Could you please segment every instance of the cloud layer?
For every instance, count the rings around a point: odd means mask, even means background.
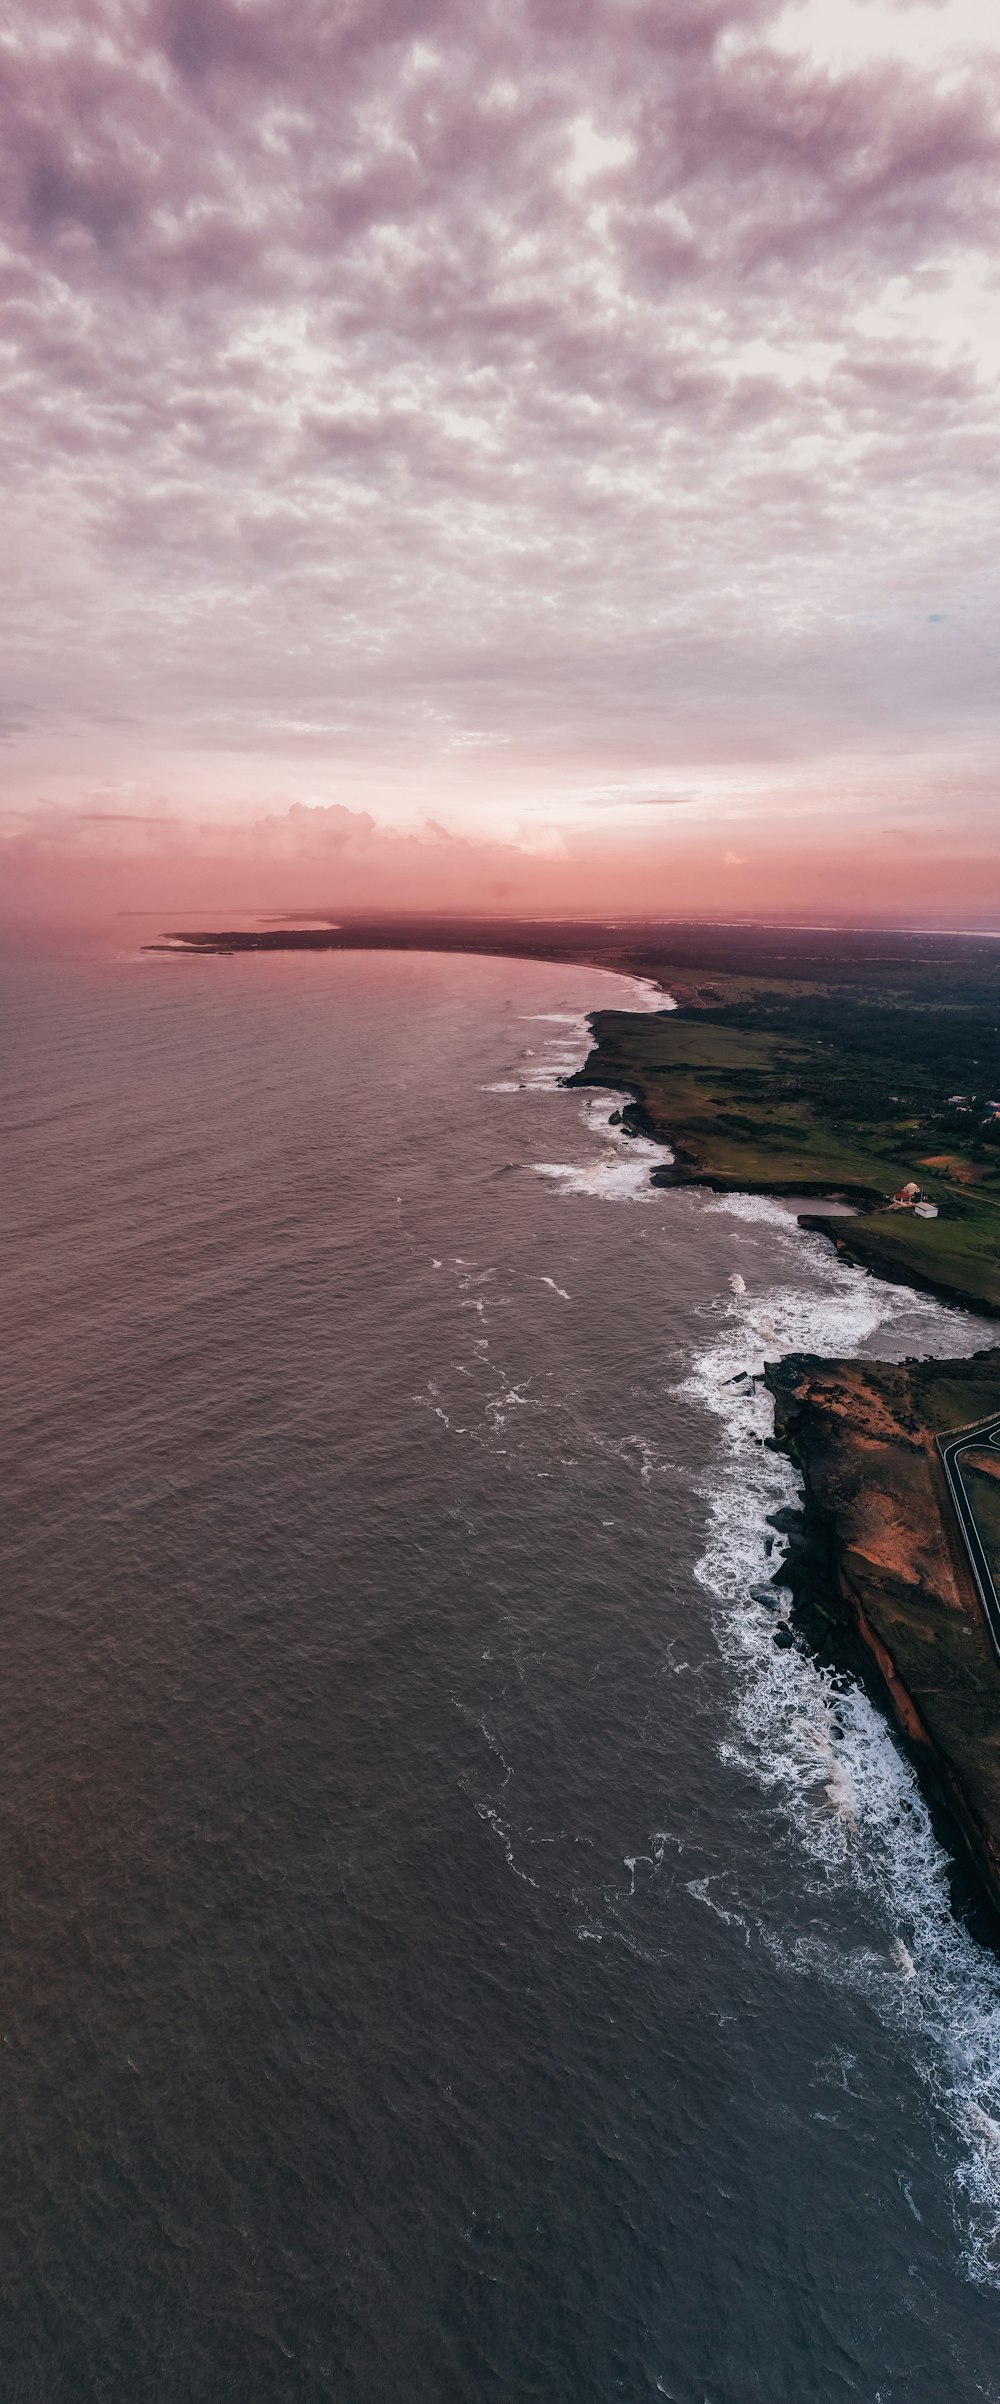
[[[708,864],[734,848],[728,817],[785,809],[792,844],[803,812],[854,792],[863,824],[958,809],[973,849],[993,800],[984,769],[995,707],[995,267],[1000,121],[998,53],[972,55],[963,0],[905,10],[844,0],[781,10],[768,0],[80,0],[69,8],[8,7],[1,41],[5,508],[3,794],[11,810],[258,820],[300,801],[336,802],[514,844],[556,826],[570,845],[606,795],[620,837],[623,801],[691,794]],[[640,812],[659,849],[690,839],[691,812]],[[829,47],[855,24],[853,56]]]

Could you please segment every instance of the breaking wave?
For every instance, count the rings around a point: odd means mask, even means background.
[[[771,1398],[756,1380],[767,1358],[799,1350],[844,1357],[875,1349],[890,1359],[917,1345],[923,1353],[953,1354],[990,1340],[980,1321],[952,1313],[929,1297],[882,1284],[843,1267],[822,1240],[789,1226],[787,1211],[766,1197],[736,1196],[705,1203],[706,1210],[787,1228],[788,1268],[800,1279],[805,1253],[811,1288],[789,1281],[715,1305],[716,1326],[679,1390],[714,1416],[721,1438],[721,1456],[702,1488],[710,1513],[708,1540],[695,1573],[713,1601],[717,1639],[734,1676],[733,1728],[722,1754],[755,1778],[775,1804],[807,1858],[811,1878],[833,1908],[846,1879],[863,1901],[872,1940],[844,1942],[831,1907],[829,1926],[792,1937],[765,1925],[757,1932],[791,1969],[851,1985],[887,2023],[906,2032],[935,2107],[951,2131],[955,2196],[963,2229],[963,2266],[970,2275],[1000,2288],[1000,1966],[955,1919],[951,1906],[948,1858],[937,1841],[919,1786],[883,1715],[854,1680],[820,1666],[775,1631],[791,1605],[789,1590],[771,1586],[782,1560],[767,1515],[801,1501],[801,1480],[790,1462],[763,1445],[774,1424]]]
[[[506,1075],[482,1089],[494,1093],[513,1093],[523,1091],[554,1092],[584,1064],[592,1044],[590,1012],[582,1010],[554,1010],[525,1013],[521,1022],[523,1026],[557,1028],[559,1032],[535,1043],[526,1043],[516,1063],[512,1064]],[[603,1007],[627,1009],[635,1013],[673,1010],[677,1006],[674,998],[649,979],[622,977],[613,972],[587,971],[588,975],[606,975],[614,991],[608,994]]]

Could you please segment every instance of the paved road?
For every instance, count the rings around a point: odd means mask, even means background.
[[[996,1651],[1000,1657],[1000,1596],[990,1563],[982,1543],[962,1472],[961,1457],[965,1451],[986,1444],[1000,1448],[1000,1414],[974,1428],[949,1437],[937,1437],[937,1444],[989,1631]]]

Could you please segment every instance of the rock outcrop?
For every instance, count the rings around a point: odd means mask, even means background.
[[[965,1361],[839,1362],[792,1355],[765,1370],[776,1408],[775,1441],[799,1464],[806,1484],[802,1530],[791,1534],[786,1577],[795,1597],[795,1617],[810,1640],[836,1655],[857,1641],[890,1710],[961,1829],[980,1877],[1000,1910],[1000,1664],[987,1630],[943,1473],[935,1437],[1000,1412],[1000,1354],[988,1351]]]

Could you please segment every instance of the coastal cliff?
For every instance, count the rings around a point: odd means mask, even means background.
[[[870,1678],[961,1831],[977,1872],[1000,1911],[1000,1667],[979,1604],[946,1485],[935,1437],[1000,1412],[1000,1353],[990,1351],[966,1359],[915,1362],[833,1361],[795,1354],[767,1367],[764,1378],[775,1402],[775,1442],[801,1468],[806,1502],[800,1525],[790,1530],[790,1552],[784,1571],[800,1632],[821,1651],[856,1666],[859,1642]]]
[[[175,932],[163,941],[189,954],[362,949],[440,950],[583,963],[646,979],[670,999],[663,1012],[595,1011],[592,1052],[567,1085],[629,1095],[614,1121],[669,1148],[654,1183],[803,1197],[800,1224],[824,1235],[859,1270],[1000,1319],[1000,1060],[996,943],[967,936],[651,922],[347,917],[316,925],[257,923],[244,930]],[[776,1407],[776,1441],[800,1466],[805,1482],[805,1518],[789,1535],[796,1622],[808,1640],[865,1671],[963,1832],[977,1872],[1000,1910],[1000,1667],[983,1618],[935,1439],[1000,1411],[1000,1349],[968,1360],[895,1364],[789,1358],[766,1371]],[[978,1515],[1000,1581],[1000,1484],[995,1457],[970,1463]],[[906,1186],[934,1207],[927,1215],[893,1205]],[[822,1200],[851,1203],[857,1215],[827,1215]]]

